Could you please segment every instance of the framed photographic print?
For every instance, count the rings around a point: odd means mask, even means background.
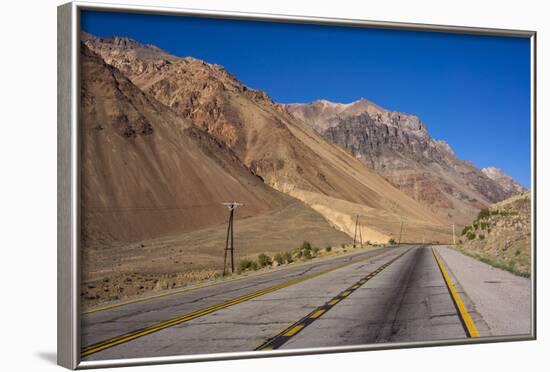
[[[535,218],[536,181],[535,32],[291,16],[72,2],[58,7],[58,363],[66,368],[84,368],[524,340],[535,339]]]

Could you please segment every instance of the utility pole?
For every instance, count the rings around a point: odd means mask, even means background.
[[[357,234],[358,227],[358,223],[359,215],[356,216],[356,220],[354,236],[353,248],[357,247],[356,246]]]
[[[363,247],[362,232],[361,224],[360,223],[358,224],[359,228],[360,242],[360,246],[362,250]]]
[[[453,234],[453,245],[456,245],[455,234],[455,225],[453,222],[452,226]]]
[[[226,239],[226,243],[224,253],[224,259],[223,276],[226,276],[227,258],[228,252],[230,252],[230,259],[231,273],[234,273],[234,215],[235,211],[239,206],[243,206],[245,204],[234,202],[223,203],[229,210],[229,216],[227,232]]]
[[[401,244],[402,234],[404,221],[402,218],[401,222],[401,226],[400,231],[399,240],[398,244],[400,245]]]
[[[359,230],[360,245],[362,249],[363,247],[363,242],[362,237],[361,226],[359,222],[359,215],[356,215],[356,222],[355,226],[354,239],[353,248],[357,247],[356,246],[357,237],[357,233]]]

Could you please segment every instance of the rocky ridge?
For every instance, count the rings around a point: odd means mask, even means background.
[[[503,189],[512,194],[519,194],[527,191],[528,190],[513,179],[513,178],[506,174],[500,169],[495,167],[482,168],[482,172],[488,177],[499,184]]]
[[[336,144],[347,150],[370,168],[381,174],[395,186],[428,207],[442,218],[460,224],[468,223],[478,210],[515,194],[517,190],[505,187],[489,177],[470,162],[458,159],[451,148],[445,141],[432,139],[425,125],[417,116],[394,111],[386,110],[366,99],[362,99],[348,104],[333,103],[325,100],[320,100],[307,104],[291,104],[285,106],[288,111],[306,125],[316,130],[331,142]]]

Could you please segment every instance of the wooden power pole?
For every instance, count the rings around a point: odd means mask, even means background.
[[[362,232],[361,224],[359,222],[359,229],[360,243],[360,247],[363,248]]]
[[[399,241],[398,243],[400,246],[402,237],[403,226],[404,222],[402,218],[401,223],[401,225],[399,237]]]
[[[353,248],[357,247],[356,246],[357,234],[358,224],[358,220],[359,216],[357,214],[356,218],[356,222],[355,226],[354,237]]]
[[[356,246],[357,236],[358,231],[359,231],[360,243],[361,248],[363,248],[363,242],[362,237],[361,226],[359,222],[359,215],[357,215],[356,218],[355,230],[354,235],[354,239],[353,248],[357,247]]]
[[[227,275],[226,274],[228,254],[230,252],[230,259],[231,273],[234,273],[234,217],[235,211],[238,207],[244,205],[236,202],[229,202],[223,203],[229,210],[229,216],[227,232],[226,239],[226,243],[224,253],[224,259],[223,276]]]

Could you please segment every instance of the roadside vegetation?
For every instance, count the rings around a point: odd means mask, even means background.
[[[88,307],[107,301],[114,301],[143,294],[148,291],[161,291],[184,287],[198,282],[222,279],[222,271],[220,267],[214,267],[189,272],[173,273],[162,275],[150,275],[135,273],[114,276],[84,283],[81,286],[81,298]],[[359,243],[354,249],[352,242],[342,243],[337,245],[315,246],[310,241],[302,241],[296,248],[282,252],[270,254],[266,252],[253,256],[244,257],[236,262],[236,274],[249,273],[280,266],[306,262],[315,259],[332,257],[361,250]],[[368,241],[362,244],[364,248],[371,248],[381,246],[386,246],[386,244],[376,244]]]
[[[523,263],[518,260],[503,261],[486,255],[464,250],[460,250],[467,255],[487,264],[500,269],[508,271],[516,275],[527,278],[531,276],[529,272],[517,268]]]
[[[284,252],[277,253],[272,256],[266,253],[261,253],[254,259],[249,257],[241,259],[237,267],[237,274],[248,272],[256,271],[260,269],[285,265],[301,262],[306,262],[317,258],[333,256],[344,254],[354,250],[360,249],[360,245],[356,243],[356,248],[353,248],[353,244],[349,244],[343,243],[339,246],[335,247],[329,245],[324,248],[314,246],[308,241],[303,241],[297,248]],[[376,244],[369,241],[363,244],[363,248],[372,247],[386,246],[386,244]],[[391,238],[388,244],[395,244],[395,240]]]
[[[480,210],[475,220],[463,228],[456,247],[461,252],[497,268],[505,270],[522,277],[529,277],[531,266],[531,236],[530,205],[530,193],[524,193],[495,204],[488,208]]]
[[[484,240],[487,235],[491,233],[491,221],[490,223],[491,216],[508,216],[517,215],[517,212],[512,211],[500,210],[496,210],[482,209],[478,214],[477,218],[473,221],[471,225],[466,225],[463,229],[461,235],[462,236],[469,241],[476,240]],[[462,239],[460,239],[458,244],[462,244]]]

